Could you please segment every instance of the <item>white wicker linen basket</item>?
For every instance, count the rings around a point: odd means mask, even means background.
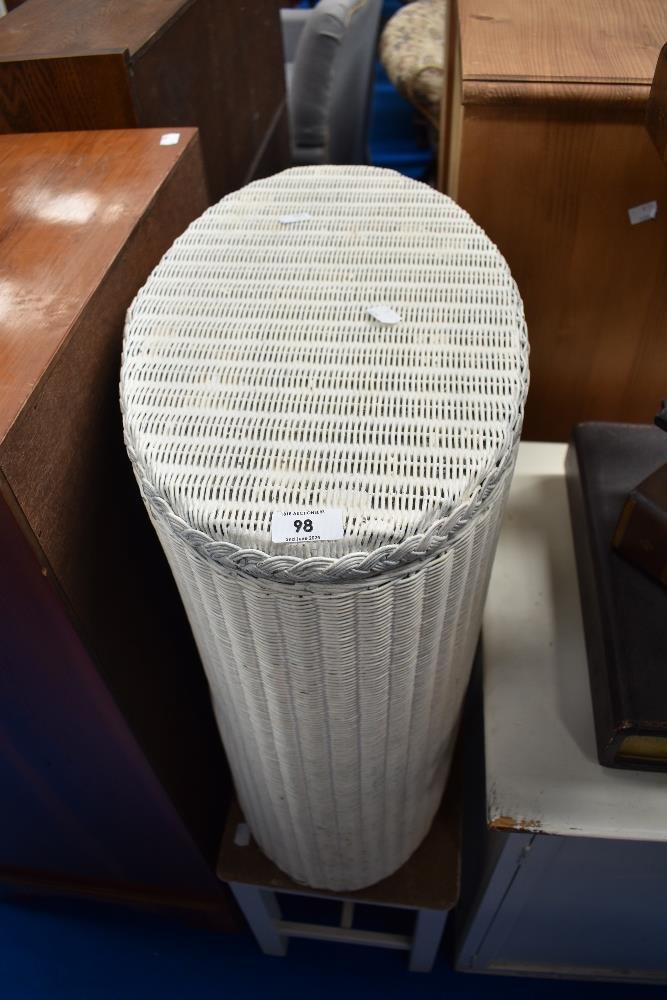
[[[442,795],[477,637],[494,548],[516,453],[528,381],[527,342],[521,301],[505,261],[477,225],[447,197],[392,172],[365,167],[311,167],[290,170],[231,194],[193,223],[158,265],[127,314],[120,396],[127,447],[147,508],[174,574],[199,648],[242,809],[261,849],[296,881],[334,891],[359,889],[392,873],[410,856],[427,832]],[[309,511],[342,511],[341,529],[310,518],[311,539],[302,541]],[[295,523],[298,513],[298,541],[277,541],[276,521]]]

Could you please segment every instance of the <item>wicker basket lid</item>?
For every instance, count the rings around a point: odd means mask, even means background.
[[[126,441],[146,503],[210,557],[261,577],[314,581],[347,579],[379,573],[444,549],[492,493],[511,460],[520,429],[528,379],[526,331],[521,300],[506,263],[484,232],[449,198],[393,172],[367,167],[310,167],[289,170],[229,195],[189,226],[158,265],[128,311],[121,384]],[[318,539],[292,542],[272,540],[279,519],[332,509],[343,530],[324,528]],[[328,530],[343,537],[325,539]]]

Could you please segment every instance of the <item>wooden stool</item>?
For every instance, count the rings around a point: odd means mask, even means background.
[[[408,861],[394,874],[370,887],[343,895],[315,889],[294,882],[267,858],[252,839],[237,802],[233,803],[230,809],[218,861],[217,871],[219,878],[228,884],[246,918],[261,949],[266,955],[285,956],[289,937],[297,937],[367,945],[409,951],[409,967],[411,971],[429,972],[434,964],[448,914],[458,900],[460,875],[460,790],[457,767],[427,837]],[[307,922],[292,922],[282,919],[277,893],[336,900],[341,903],[340,924],[336,926]],[[416,911],[412,935],[366,930],[354,928],[354,908],[357,903]]]

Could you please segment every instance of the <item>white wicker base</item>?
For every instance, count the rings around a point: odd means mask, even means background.
[[[467,685],[504,502],[513,467],[512,461],[489,506],[467,527],[450,550],[430,560],[362,584],[288,586],[254,579],[206,561],[162,522],[153,520],[182,595],[210,684],[214,708],[243,812],[258,843],[267,855],[295,881],[332,891],[361,889],[391,874],[407,860],[427,833],[442,796],[450,765],[462,700]]]

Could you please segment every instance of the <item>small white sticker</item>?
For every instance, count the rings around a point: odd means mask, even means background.
[[[292,224],[307,221],[313,218],[310,212],[301,212],[300,213],[296,213],[281,215],[279,221],[283,224]]]
[[[238,847],[247,847],[250,843],[250,831],[248,825],[244,822],[237,824],[234,837],[234,845]]]
[[[169,146],[178,144],[180,140],[180,133],[175,132],[173,133],[166,133],[161,136],[160,141],[160,146]]]
[[[656,218],[658,207],[656,200],[638,205],[628,209],[628,214],[631,225],[635,225]]]
[[[382,323],[391,325],[399,323],[401,320],[401,316],[391,308],[382,304],[378,304],[368,308],[368,312],[370,316]]]
[[[289,511],[273,511],[271,525],[272,542],[296,544],[315,541],[336,540],[343,537],[343,526],[344,510],[337,508],[302,508]]]

